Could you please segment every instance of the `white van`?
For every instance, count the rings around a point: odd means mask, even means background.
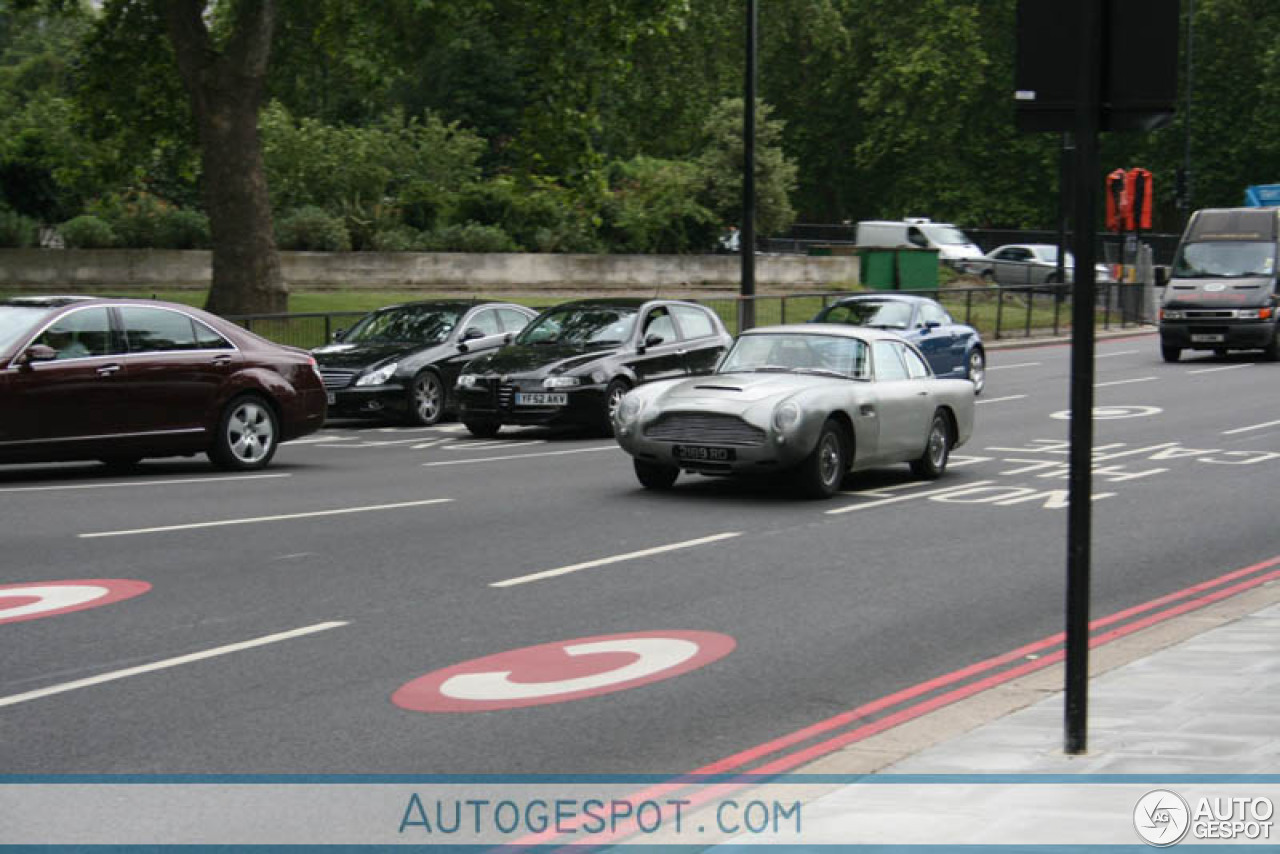
[[[941,262],[954,266],[964,260],[982,258],[983,252],[963,231],[950,223],[937,223],[925,218],[909,218],[901,221],[865,221],[857,223],[854,242],[860,247],[883,247],[887,248],[910,247],[937,249]]]

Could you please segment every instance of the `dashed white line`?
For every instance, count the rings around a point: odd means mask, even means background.
[[[489,587],[504,588],[560,576],[584,570],[707,544],[741,536],[741,532],[725,532],[719,534],[604,558],[534,573],[497,582],[491,583]]]
[[[293,476],[287,473],[273,473],[271,474],[247,475],[217,477],[189,478],[149,481],[117,481],[102,483],[54,485],[25,487],[8,487],[0,488],[0,492],[25,492],[83,490],[126,487],[153,486],[164,486],[174,484],[186,484],[271,479],[286,478]]]
[[[348,625],[341,621],[330,621],[202,651],[56,685],[6,697],[0,698],[0,707],[10,706],[58,694],[200,661],[300,637]]]
[[[1030,362],[1026,363],[1020,363],[1005,365],[987,365],[987,371],[1000,370],[1005,370],[1029,367],[1039,366],[1043,363],[1040,362]]]
[[[982,405],[1023,399],[1028,396],[1024,394],[1020,394],[994,398],[988,398],[976,401],[974,405]]]
[[[1095,359],[1103,359],[1139,353],[1139,350],[1124,350],[1126,351],[1121,351],[1103,354],[1099,354],[1095,355]]]
[[[1222,435],[1234,435],[1275,426],[1280,425],[1280,421],[1271,421],[1225,431],[1222,432]]]
[[[616,450],[620,451],[620,447],[616,445],[596,446],[585,448],[508,455],[459,460],[448,460],[423,463],[423,467],[447,466],[496,462],[517,459],[558,456],[592,452]]]
[[[98,538],[167,532],[226,526],[262,523],[378,511],[399,509],[432,505],[453,502],[451,498],[432,499],[376,505],[341,508],[328,510],[211,521],[116,531],[85,533],[79,534],[78,538]]]
[[[1114,386],[1138,383],[1157,380],[1157,377],[1141,377],[1122,380],[1118,380],[1100,383],[1095,383],[1095,388]]]
[[[1186,371],[1187,375],[1194,375],[1233,370],[1255,366],[1255,363],[1243,363],[1238,364]]]
[[[892,504],[915,499],[938,496],[989,484],[995,482],[990,480],[978,480],[939,489],[916,492],[872,501],[849,505],[825,511],[825,515],[835,515]]]

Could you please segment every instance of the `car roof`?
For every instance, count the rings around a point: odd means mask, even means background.
[[[495,302],[483,302],[476,300],[459,299],[455,300],[428,300],[404,302],[387,305],[373,310],[377,312],[408,307],[417,308],[443,310],[456,309],[468,309],[474,306],[487,305],[507,305],[507,303]]]
[[[837,305],[845,303],[871,301],[881,301],[898,302],[915,304],[937,302],[931,298],[913,294],[887,293],[867,293],[851,295],[841,298],[831,305]]]
[[[762,327],[758,327],[739,333],[743,336],[770,334],[803,334],[855,338],[869,341],[880,340],[904,341],[901,336],[893,332],[866,327],[823,323],[804,323]]]
[[[56,308],[78,302],[91,301],[98,298],[88,296],[66,295],[33,295],[31,296],[14,296],[0,300],[0,305],[49,308]]]

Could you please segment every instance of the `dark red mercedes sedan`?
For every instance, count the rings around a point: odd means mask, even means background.
[[[281,443],[318,430],[325,420],[326,396],[314,359],[304,350],[277,345],[216,316],[194,308],[158,301],[59,296],[0,299],[0,463],[94,459],[124,467],[147,457],[207,455],[217,467],[250,471],[267,466]]]

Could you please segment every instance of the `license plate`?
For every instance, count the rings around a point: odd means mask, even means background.
[[[1224,342],[1225,338],[1224,334],[1192,334],[1191,339],[1193,343],[1220,343]]]
[[[336,405],[336,397],[335,393],[331,392],[326,393],[327,404],[331,406]]]
[[[519,406],[565,406],[568,402],[568,395],[564,393],[516,393],[514,402]]]
[[[736,451],[731,448],[725,448],[689,445],[675,445],[673,449],[673,455],[678,461],[693,462],[728,462],[736,459]]]

